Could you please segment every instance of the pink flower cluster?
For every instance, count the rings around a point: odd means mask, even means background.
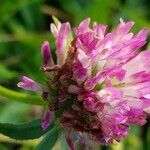
[[[29,90],[40,90],[43,92],[42,96],[49,103],[49,108],[43,119],[42,127],[46,128],[50,125],[52,112],[55,117],[59,118],[60,125],[66,129],[66,131],[72,131],[78,135],[80,135],[80,139],[87,139],[97,141],[103,144],[109,144],[115,141],[119,141],[128,134],[129,126],[131,124],[145,125],[147,116],[150,112],[150,50],[139,52],[139,49],[145,44],[148,33],[148,29],[145,28],[141,30],[135,35],[130,31],[135,22],[131,21],[125,22],[121,19],[117,27],[111,32],[106,32],[107,28],[107,25],[94,23],[91,29],[89,26],[90,20],[89,18],[81,22],[78,27],[74,29],[74,33],[73,37],[69,23],[63,23],[51,24],[51,30],[56,42],[56,51],[57,61],[52,58],[50,45],[46,40],[43,44],[41,50],[44,62],[44,66],[40,69],[45,72],[48,78],[48,85],[41,85],[26,77],[17,85],[20,87]],[[73,149],[73,145],[67,135],[70,147]]]

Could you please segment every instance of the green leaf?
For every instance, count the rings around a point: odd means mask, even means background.
[[[8,80],[9,80],[15,77],[17,73],[13,71],[11,71],[4,66],[0,64],[0,76],[1,74],[0,82],[2,82]]]
[[[39,120],[35,120],[31,122],[26,123],[19,125],[10,124],[6,123],[0,123],[0,133],[2,133],[4,135],[14,139],[21,140],[33,139],[38,138],[45,134],[48,130],[52,129],[54,127],[53,123],[47,130],[43,130],[41,127],[41,119],[37,119]]]
[[[6,145],[0,143],[0,150],[8,150],[6,146]]]
[[[12,17],[19,11],[28,6],[29,5],[38,3],[39,0],[29,0],[31,1],[27,0],[20,0],[22,1],[18,0],[9,1],[11,0],[4,0],[6,1],[1,1],[0,10],[0,15],[1,13],[0,17],[0,21],[1,19],[0,25],[6,22]]]
[[[59,127],[55,127],[51,130],[50,130],[44,138],[39,144],[36,149],[37,150],[51,150],[57,141],[59,136],[61,132],[61,128]]]
[[[31,115],[29,114],[31,111],[31,109],[33,109],[31,106],[23,103],[13,102],[6,102],[5,105],[4,104],[2,108],[0,108],[0,123],[7,123],[20,124],[21,122],[25,122],[27,117],[27,116]]]
[[[69,150],[68,145],[64,136],[63,134],[61,137],[61,150]]]

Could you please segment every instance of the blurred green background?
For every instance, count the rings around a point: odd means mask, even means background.
[[[21,75],[26,75],[34,79],[39,82],[43,82],[42,74],[39,70],[42,63],[42,60],[40,54],[40,49],[41,43],[45,40],[50,41],[53,52],[55,49],[54,40],[51,35],[50,30],[50,24],[52,21],[52,15],[58,17],[62,22],[69,21],[73,27],[79,24],[84,18],[90,17],[92,21],[96,21],[99,23],[103,23],[108,24],[110,29],[114,27],[119,21],[119,18],[123,18],[125,20],[132,20],[136,23],[134,27],[133,32],[137,32],[140,28],[145,27],[150,27],[150,0],[0,0],[0,85],[16,91],[25,92],[16,87],[17,82],[18,82]],[[40,106],[33,106],[17,102],[12,98],[7,99],[1,96],[0,92],[0,122],[5,122],[17,124],[38,118],[41,118],[43,111]],[[148,129],[148,124],[150,125],[150,121],[143,127],[133,126],[130,133],[128,137],[118,145],[110,147],[109,149],[122,150],[150,150],[150,127]],[[32,150],[35,145],[37,141],[20,142],[9,139],[0,135],[0,150]],[[148,42],[144,48],[150,49],[150,45]],[[59,150],[59,142],[54,149]],[[101,147],[101,149],[106,149],[106,147]],[[37,93],[31,93],[32,95]]]

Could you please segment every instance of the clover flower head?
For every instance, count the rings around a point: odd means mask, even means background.
[[[42,127],[45,129],[49,126],[52,120],[52,115],[58,119],[60,124],[64,129],[67,141],[71,149],[75,149],[68,132],[75,134],[78,140],[82,140],[82,142],[86,142],[86,140],[92,140],[106,145],[122,139],[128,134],[130,124],[145,125],[147,116],[150,112],[150,50],[139,52],[138,50],[145,44],[148,33],[148,29],[144,28],[142,29],[135,35],[130,31],[135,22],[131,21],[125,22],[122,19],[115,29],[111,32],[106,31],[107,29],[107,25],[94,23],[92,27],[89,27],[90,19],[88,18],[81,22],[79,26],[74,29],[74,36],[72,36],[71,28],[69,23],[63,23],[51,24],[51,31],[55,39],[56,47],[56,52],[57,60],[52,59],[50,44],[46,40],[42,45],[41,51],[44,64],[40,69],[47,75],[47,85],[41,85],[26,77],[23,77],[23,81],[18,84],[18,86],[28,90],[41,90],[43,99],[47,102],[49,106],[45,116],[43,119]]]

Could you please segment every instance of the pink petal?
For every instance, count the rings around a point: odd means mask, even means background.
[[[87,77],[87,69],[83,67],[81,63],[80,62],[76,62],[74,65],[73,70],[73,76],[79,85],[83,83]]]
[[[33,91],[41,91],[41,88],[39,84],[38,84],[33,80],[25,76],[23,76],[21,80],[22,81],[18,83],[17,86],[26,90]]]
[[[115,31],[115,34],[121,36],[122,36],[128,33],[134,24],[134,22],[133,21],[129,21],[126,23],[122,20],[120,20],[120,23],[117,27]]]
[[[44,130],[48,128],[52,122],[52,115],[51,111],[47,110],[43,117],[43,121],[41,126],[43,129]]]
[[[71,31],[70,26],[71,25],[67,22],[68,23],[64,23],[62,24],[58,33],[58,35],[56,39],[56,45],[57,49],[56,52],[57,56],[57,60],[58,64],[62,65],[64,62],[66,58],[66,55],[65,57],[67,50],[67,41],[69,40],[69,36]]]
[[[77,50],[78,53],[77,57],[79,61],[82,65],[84,68],[88,68],[90,65],[90,60],[86,54],[84,53],[85,52],[80,49]]]
[[[54,63],[53,59],[51,55],[51,51],[50,46],[48,41],[46,41],[42,44],[41,51],[44,63],[44,65],[49,65],[47,64],[51,65],[54,65]]]
[[[57,49],[57,54],[61,54],[63,51],[67,43],[66,42],[68,37],[70,33],[70,25],[67,21],[67,23],[63,23],[60,28],[56,41]]]
[[[88,19],[83,20],[80,24],[75,30],[75,32],[76,36],[77,36],[84,33],[89,31],[89,27],[88,27],[90,22],[90,18],[86,18]]]
[[[122,97],[122,93],[121,90],[117,89],[118,88],[109,87],[107,88],[105,88],[99,91],[98,94],[100,101],[106,103],[113,101],[116,99],[120,99]]]
[[[103,39],[107,28],[107,25],[99,24],[94,24],[93,29],[93,30],[100,39],[101,41]]]
[[[85,89],[87,90],[91,90],[100,82],[101,76],[102,75],[98,74],[97,75],[93,77],[90,79],[86,80],[86,82],[84,84]]]
[[[67,133],[65,136],[65,137],[70,149],[71,150],[75,150],[75,146],[72,139],[71,138]]]
[[[128,115],[128,122],[131,123],[142,125],[144,125],[146,122],[146,117],[144,112],[142,111],[144,110],[133,108],[131,108],[127,115]]]
[[[126,70],[127,70],[127,75],[131,75],[136,73],[142,71],[150,72],[150,60],[149,58],[150,54],[150,50],[148,50],[141,52],[141,53],[126,64],[125,64],[123,68]]]

